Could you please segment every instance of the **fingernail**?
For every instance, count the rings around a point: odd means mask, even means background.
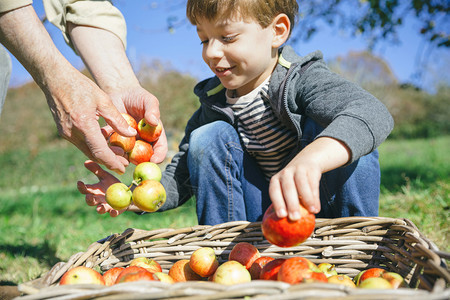
[[[280,209],[278,212],[278,217],[281,218],[286,217],[287,215],[287,213],[285,209]]]
[[[134,127],[129,126],[128,128],[128,132],[133,135],[136,135],[137,133],[136,129],[132,128]]]
[[[294,212],[290,214],[290,219],[294,221],[297,220],[301,219],[300,218],[300,213],[298,212]]]
[[[319,212],[319,209],[315,206],[311,206],[310,208],[310,212],[315,214]]]

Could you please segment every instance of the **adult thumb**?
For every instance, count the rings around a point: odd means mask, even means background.
[[[99,111],[100,115],[104,118],[107,124],[111,126],[114,131],[121,135],[126,136],[135,136],[137,133],[136,129],[130,126],[122,115],[113,104],[111,104],[105,107],[104,107]]]

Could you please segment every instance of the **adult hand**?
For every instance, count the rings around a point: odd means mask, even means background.
[[[60,134],[75,145],[90,158],[105,165],[112,170],[123,173],[128,161],[122,157],[115,154],[108,146],[100,130],[100,126],[97,121],[100,116],[104,117],[110,126],[119,133],[126,136],[131,136],[136,134],[134,130],[128,126],[105,92],[101,90],[89,79],[74,68],[62,55],[57,49],[35,12],[31,4],[0,14],[0,40],[28,71],[44,93],[46,97]]]

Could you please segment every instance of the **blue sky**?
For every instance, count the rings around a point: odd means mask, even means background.
[[[124,15],[127,22],[128,31],[127,44],[128,42],[127,54],[132,64],[136,67],[143,61],[149,62],[154,59],[158,59],[165,64],[182,72],[189,73],[195,77],[201,79],[211,76],[211,72],[203,62],[201,58],[201,46],[194,27],[187,22],[180,26],[171,34],[166,28],[168,15],[176,15],[179,21],[184,19],[184,9],[173,9],[170,5],[177,1],[130,1],[120,0],[115,2]],[[411,17],[400,30],[401,44],[395,45],[384,43],[377,46],[374,53],[387,61],[393,72],[400,82],[412,82],[420,85],[425,80],[425,86],[430,86],[437,77],[436,73],[441,72],[441,79],[450,84],[448,71],[450,64],[450,50],[434,50],[428,60],[431,69],[420,83],[414,75],[417,70],[416,65],[418,55],[425,53],[418,51],[425,45],[421,37],[417,34],[419,26]],[[331,60],[337,56],[346,54],[350,51],[360,51],[366,49],[366,44],[362,38],[352,38],[325,26],[314,39],[306,43],[300,43],[296,48],[297,52],[303,55],[318,49],[324,53],[325,60]],[[83,63],[65,43],[58,29],[51,24],[47,24],[46,27],[58,48],[71,63],[79,69],[83,68]],[[30,74],[13,58],[13,70],[10,86],[16,86],[31,80]],[[35,0],[33,4],[38,16],[44,16],[44,11],[41,0]]]

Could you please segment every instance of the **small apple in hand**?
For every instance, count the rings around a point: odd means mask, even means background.
[[[153,126],[149,124],[144,120],[146,119],[141,119],[138,124],[137,126],[137,130],[139,134],[140,137],[144,140],[151,143],[157,141],[159,138],[162,132],[162,125],[160,121],[157,126]]]
[[[106,201],[113,209],[120,210],[127,208],[130,204],[132,199],[132,192],[129,187],[124,184],[125,183],[117,182],[108,187],[106,191],[105,196]]]
[[[95,284],[106,285],[103,276],[98,272],[93,269],[83,266],[79,266],[74,268],[67,271],[62,277],[59,283],[60,285],[81,284]]]
[[[137,123],[135,119],[130,115],[127,113],[121,113],[121,114],[123,117],[127,122],[129,126],[137,130]]]
[[[262,224],[262,231],[265,238],[271,243],[280,247],[292,247],[303,243],[313,233],[315,226],[315,215],[306,210],[301,204],[300,209],[301,218],[296,221],[292,221],[287,217],[279,218],[276,214],[272,203],[264,214]]]
[[[153,180],[144,180],[135,188],[132,194],[133,203],[140,209],[147,212],[155,212],[165,203],[166,199],[166,192],[164,187],[159,181]]]
[[[113,132],[109,138],[109,145],[112,146],[116,146],[121,148],[127,153],[131,152],[135,145],[136,139],[134,136],[130,137],[126,137],[121,135],[116,132]]]
[[[138,165],[141,163],[145,162],[149,162],[154,153],[154,151],[152,145],[142,140],[136,140],[135,144],[128,156],[130,162],[136,165]]]
[[[160,181],[162,176],[162,173],[160,168],[156,163],[150,162],[145,162],[138,164],[134,170],[133,175],[133,177],[134,183],[138,184],[143,181],[146,180],[153,180]]]

